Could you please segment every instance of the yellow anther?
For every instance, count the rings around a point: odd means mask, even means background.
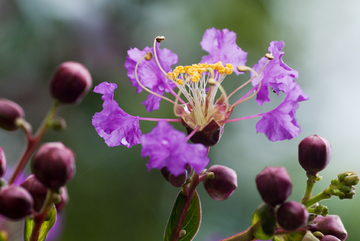
[[[145,60],[150,61],[151,60],[153,56],[151,52],[147,52],[145,56]]]
[[[226,68],[226,74],[228,75],[232,74],[233,70],[233,68]]]
[[[160,43],[161,41],[165,40],[165,37],[163,36],[158,36],[157,38],[156,36],[156,41]]]
[[[271,53],[267,53],[266,55],[265,53],[265,57],[269,59],[270,60],[274,59],[273,55]]]
[[[246,66],[237,66],[238,71],[242,72],[246,72],[248,70]]]
[[[184,84],[183,83],[183,80],[181,79],[177,79],[176,82],[180,85]]]
[[[226,66],[228,68],[233,69],[233,65],[229,63],[227,63]]]
[[[174,71],[178,71],[180,73],[184,71],[184,67],[180,65],[181,66],[177,66]]]
[[[191,81],[195,83],[199,81],[199,78],[196,76],[192,76],[190,77]]]

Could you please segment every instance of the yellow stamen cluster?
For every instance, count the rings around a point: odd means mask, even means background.
[[[229,75],[233,73],[233,68],[232,64],[226,64],[226,66],[222,65],[221,61],[220,61],[215,64],[210,64],[204,63],[194,64],[191,66],[177,66],[173,72],[168,74],[171,77],[179,84],[182,84],[183,82],[182,80],[178,78],[179,74],[187,74],[190,76],[190,80],[195,83],[199,81],[203,72],[206,72],[206,69],[210,68],[214,70],[217,70],[218,73],[223,74]]]

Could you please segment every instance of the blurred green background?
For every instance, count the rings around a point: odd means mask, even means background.
[[[142,103],[147,97],[146,93],[138,95],[125,74],[124,63],[128,49],[136,47],[140,49],[152,45],[154,37],[161,35],[167,36],[162,46],[179,55],[179,64],[188,65],[198,62],[205,53],[199,44],[206,29],[213,27],[220,29],[227,28],[237,33],[237,43],[244,51],[249,52],[247,65],[252,66],[266,53],[270,40],[282,40],[286,42],[284,61],[299,72],[298,82],[310,97],[308,101],[300,103],[297,119],[302,128],[301,134],[292,140],[272,143],[262,134],[255,134],[256,119],[227,124],[220,143],[210,150],[211,163],[225,165],[234,169],[238,175],[238,188],[230,199],[219,202],[211,199],[200,185],[198,189],[202,202],[203,218],[200,230],[195,240],[206,240],[223,238],[244,230],[250,225],[252,212],[261,202],[254,180],[256,175],[266,166],[286,166],[294,185],[291,200],[300,200],[304,191],[306,176],[297,161],[297,145],[305,136],[317,134],[326,138],[331,142],[333,149],[332,160],[327,169],[319,173],[325,178],[315,186],[315,192],[321,192],[338,173],[349,169],[359,172],[360,141],[359,108],[360,99],[358,70],[360,65],[360,16],[358,12],[360,5],[358,1],[307,0],[301,1],[231,0],[222,1],[127,0],[15,0],[11,1],[0,1],[0,97],[10,99],[20,104],[25,110],[27,119],[36,130],[50,106],[51,100],[48,90],[48,83],[55,69],[60,63],[70,60],[81,62],[90,70],[95,85],[105,81],[117,83],[115,98],[124,111],[132,115],[151,117],[172,117],[172,106],[162,100],[161,109],[148,113]],[[43,141],[61,141],[77,153],[77,175],[68,185],[70,201],[63,218],[63,231],[58,240],[69,241],[90,240],[161,240],[170,210],[178,190],[165,181],[158,170],[147,171],[145,164],[148,160],[140,158],[140,145],[129,149],[124,146],[109,148],[98,135],[91,124],[91,119],[95,112],[101,111],[102,101],[99,94],[90,92],[79,105],[63,107],[58,115],[66,119],[68,127],[62,134],[50,130]],[[353,200],[340,200],[336,198],[322,202],[330,208],[330,213],[340,215],[349,233],[348,241],[358,240],[360,217],[359,197],[355,196]],[[21,131],[10,133],[0,130],[0,144],[5,150],[9,163],[15,164],[25,144]],[[270,110],[274,105],[260,107],[252,100],[237,107],[232,117],[240,117]],[[224,83],[224,88],[230,92],[249,76],[229,76]],[[140,122],[143,133],[149,132],[155,123]],[[183,130],[181,124],[175,124],[177,128]]]

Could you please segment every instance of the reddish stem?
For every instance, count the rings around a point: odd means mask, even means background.
[[[45,131],[39,135],[35,137],[28,137],[28,142],[27,147],[18,164],[9,181],[9,185],[16,181],[16,179],[19,175],[24,169],[34,151],[38,144],[41,140],[45,132]]]
[[[32,136],[30,128],[29,128],[25,126],[29,123],[25,123],[22,127],[22,128],[25,132],[27,140],[28,141],[26,149],[19,162],[8,183],[9,185],[13,183],[17,178],[19,174],[23,171],[30,158],[37,146],[39,144],[48,128],[49,128],[49,123],[54,115],[57,107],[59,103],[57,102],[59,101],[54,101],[52,108],[50,110],[44,120],[42,124],[34,136]]]

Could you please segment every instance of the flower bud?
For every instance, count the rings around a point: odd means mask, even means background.
[[[274,206],[281,204],[289,197],[292,192],[292,183],[289,175],[284,167],[266,167],[261,173],[256,176],[256,185],[259,192],[264,202]]]
[[[2,147],[0,147],[0,178],[3,177],[6,171],[7,162],[6,160],[5,153]]]
[[[15,185],[12,185],[1,188],[0,193],[0,213],[6,217],[13,220],[17,220],[21,219],[30,214],[34,202],[32,197],[28,191],[21,187]]]
[[[75,171],[75,159],[74,154],[72,150],[66,147],[60,142],[52,142],[43,144],[35,154],[32,160],[31,164],[32,170],[38,180],[45,186],[53,190],[57,190],[66,184],[66,182],[73,178]]]
[[[300,142],[298,149],[298,156],[299,162],[303,169],[312,175],[316,175],[320,171],[324,169],[328,164],[330,160],[331,156],[331,146],[329,141],[322,137],[316,135],[312,135],[305,138]]]
[[[188,177],[188,174],[191,173],[192,169],[193,168],[189,165],[186,165],[184,173],[177,176],[175,176],[168,171],[167,167],[162,168],[161,171],[162,174],[166,180],[170,182],[170,184],[174,186],[175,187],[180,187],[185,184],[186,181]]]
[[[57,212],[60,213],[62,212],[68,203],[69,202],[69,198],[66,186],[62,187],[61,187],[60,191],[61,191],[60,197],[61,195],[61,200],[60,202],[55,204]]]
[[[40,181],[36,179],[35,175],[32,174],[28,176],[28,177],[21,185],[21,187],[25,188],[31,195],[33,197],[34,203],[34,210],[38,212],[39,212],[44,203],[45,200],[47,195],[48,189],[48,188],[43,185]]]
[[[14,131],[18,129],[19,127],[15,121],[19,118],[24,118],[25,115],[23,110],[19,105],[12,101],[5,99],[0,98],[0,128],[2,128],[8,131]]]
[[[89,72],[86,67],[79,63],[75,62],[63,62],[57,69],[51,80],[50,85],[50,91],[54,99],[58,99],[61,103],[66,104],[75,104],[79,102],[82,98],[89,90],[92,84],[91,76]]]
[[[302,227],[306,225],[308,221],[309,217],[309,213],[305,206],[295,201],[290,201],[283,204],[278,208],[277,213],[277,221],[280,226],[285,230],[291,231]]]
[[[321,216],[317,216],[309,225],[309,230],[313,232],[318,231],[319,231],[325,235],[332,235],[343,241],[346,239],[347,235],[347,231],[346,231],[342,222],[339,216],[335,215],[328,215],[325,217]]]
[[[342,241],[336,237],[332,235],[326,235],[322,237],[321,236],[320,241]]]
[[[236,172],[232,169],[225,166],[217,165],[213,165],[206,171],[214,173],[214,178],[210,179],[205,179],[203,183],[204,187],[207,192],[214,200],[219,200],[217,201],[228,199],[226,198],[230,197],[237,187],[237,176]]]
[[[223,133],[224,127],[224,125],[220,125],[213,120],[202,130],[201,131],[197,131],[190,139],[193,143],[198,143],[202,144],[206,147],[215,146],[213,145],[217,144],[221,137]],[[186,129],[188,134],[192,133],[193,129],[188,126],[184,121],[182,121],[183,127],[184,125]]]

